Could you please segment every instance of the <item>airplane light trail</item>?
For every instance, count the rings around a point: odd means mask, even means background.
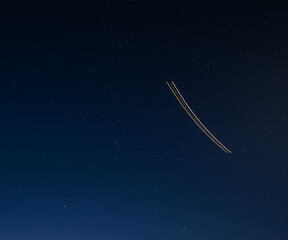
[[[173,81],[171,83],[167,82],[167,84],[170,89],[176,98],[183,108],[187,113],[190,117],[203,132],[220,148],[226,153],[231,153],[231,151],[227,148],[210,132],[198,118],[194,112],[191,109],[183,97]]]

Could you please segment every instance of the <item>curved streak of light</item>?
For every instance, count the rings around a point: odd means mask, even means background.
[[[173,81],[172,82],[172,83],[167,82],[167,84],[170,89],[176,98],[183,108],[187,113],[190,117],[195,123],[205,134],[207,136],[220,148],[226,153],[231,153],[231,151],[227,148],[210,132],[199,119],[196,115],[191,109],[183,97]]]
[[[213,134],[209,131],[199,119],[196,115],[192,110],[185,100],[176,86],[174,82],[172,82],[174,89],[175,87],[176,92],[180,98],[181,99],[188,110],[195,118],[196,119],[192,118],[193,120],[198,122],[198,124],[196,123],[198,126],[201,125],[201,130],[207,135],[208,133],[210,139],[214,142],[223,150],[228,153],[228,152],[231,153],[231,151],[224,146]],[[210,136],[214,139],[213,141],[210,137]],[[181,105],[183,106],[182,103]],[[221,148],[223,147],[224,149]],[[207,134],[206,133],[207,131]]]

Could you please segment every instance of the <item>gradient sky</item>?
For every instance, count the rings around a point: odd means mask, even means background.
[[[207,1],[192,1],[188,4],[183,1],[84,0],[80,1],[10,1],[2,5],[0,17],[1,35],[0,110],[0,239],[7,240],[206,240],[286,240],[288,235],[288,190],[287,136],[288,130],[288,44],[288,15],[283,6],[261,5],[240,3],[218,4]],[[167,86],[166,81],[174,81],[192,109],[206,126],[233,154],[226,154],[207,138],[183,110]]]

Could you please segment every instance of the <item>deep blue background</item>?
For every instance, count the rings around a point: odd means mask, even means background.
[[[0,25],[0,50],[1,54],[0,89],[0,238],[7,240],[79,240],[187,240],[256,240],[287,240],[288,208],[288,166],[287,162],[288,104],[287,64],[288,48],[288,15],[283,6],[260,5],[232,3],[222,5],[209,2],[186,3],[179,1],[54,1],[11,1],[1,6]],[[212,133],[232,151],[230,155],[223,152],[201,132],[177,102],[165,82],[174,81],[194,111]]]

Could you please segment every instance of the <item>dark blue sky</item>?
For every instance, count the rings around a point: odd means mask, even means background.
[[[181,1],[68,1],[11,1],[2,6],[0,15],[1,37],[0,105],[1,109],[0,128],[0,239],[11,240],[165,240],[272,240],[286,240],[288,235],[288,191],[287,137],[288,129],[287,59],[288,53],[287,11],[280,6],[229,3],[221,5],[204,2],[185,3]],[[166,85],[166,81],[174,81],[193,110],[205,125],[233,154],[226,154],[205,136],[183,110]]]

